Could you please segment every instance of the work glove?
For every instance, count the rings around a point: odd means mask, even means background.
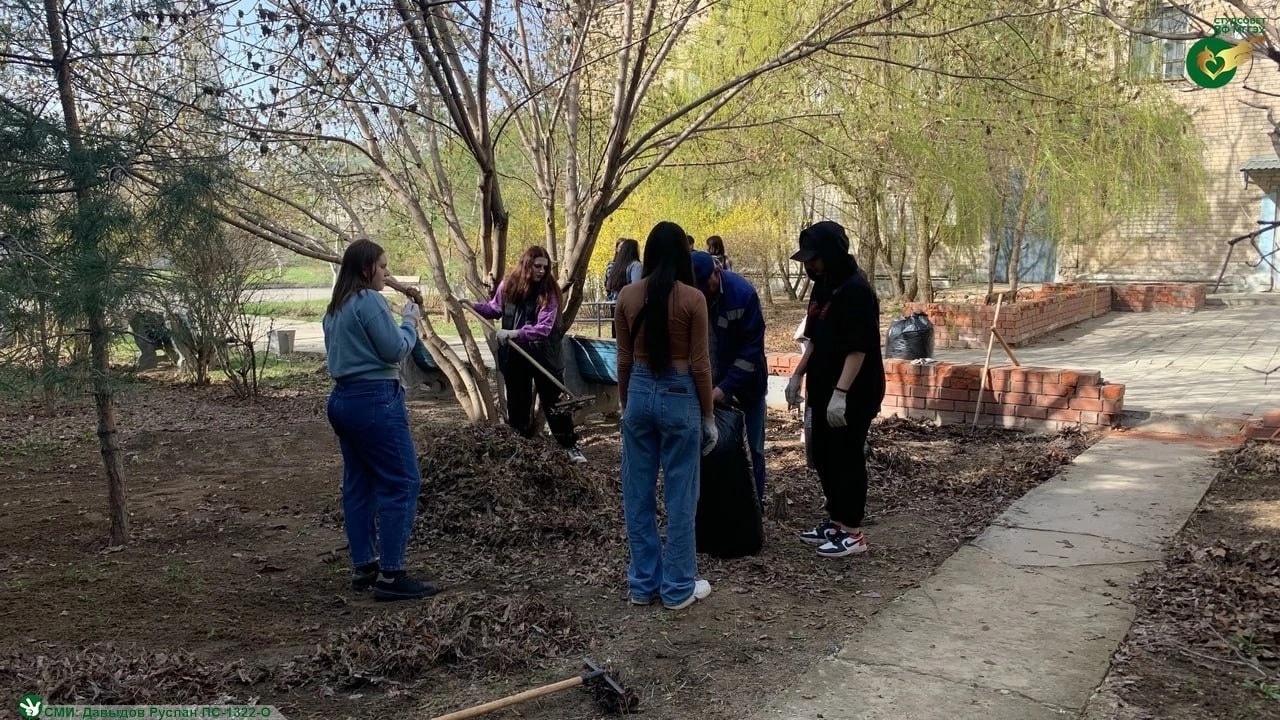
[[[718,441],[718,429],[713,415],[713,417],[703,418],[701,436],[701,454],[704,456],[708,455],[715,447]]]
[[[830,427],[837,428],[847,426],[846,412],[847,406],[847,394],[845,391],[835,390],[827,407],[826,412],[827,423]]]
[[[802,399],[802,388],[803,376],[798,374],[793,374],[789,380],[785,392],[785,398],[789,409],[790,408],[798,407]]]
[[[401,312],[402,321],[410,324],[416,326],[422,315],[420,307],[418,304],[410,300],[405,302]]]
[[[517,337],[517,330],[497,329],[494,334],[499,344],[504,344]]]

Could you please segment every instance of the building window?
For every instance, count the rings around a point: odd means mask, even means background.
[[[1188,48],[1188,40],[1170,40],[1141,35],[1132,38],[1130,48],[1131,69],[1136,80],[1178,80],[1184,77],[1186,52]],[[1180,10],[1172,6],[1161,4],[1153,9],[1141,25],[1144,29],[1164,33],[1188,33],[1190,28],[1188,16]]]

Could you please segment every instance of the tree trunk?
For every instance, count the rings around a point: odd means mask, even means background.
[[[109,370],[110,331],[106,327],[102,313],[96,311],[88,321],[91,351],[92,389],[97,419],[97,434],[107,479],[108,503],[110,522],[110,543],[114,546],[123,546],[129,541],[129,527],[127,493],[125,475],[119,446],[113,390]]]
[[[1019,286],[1019,278],[1021,251],[1025,235],[1028,219],[1033,206],[1036,191],[1035,184],[1038,173],[1039,153],[1038,155],[1039,139],[1038,137],[1031,150],[1031,160],[1019,201],[1019,214],[1016,229],[1010,245],[1009,268],[1009,283],[1011,292],[1015,297]]]
[[[776,250],[776,260],[779,272],[783,280],[786,293],[788,300],[794,302],[798,300],[796,289],[799,283],[800,277],[798,276],[793,279],[791,271],[790,259],[781,245]]]
[[[91,349],[90,358],[93,392],[98,423],[97,433],[107,478],[110,524],[110,542],[116,546],[127,544],[129,529],[125,476],[119,450],[113,390],[109,372],[109,351],[110,339],[105,310],[91,288],[85,288],[89,305],[88,322]],[[73,169],[72,179],[78,208],[84,211],[89,199],[84,163],[86,158],[70,65],[68,61],[62,15],[61,0],[44,0],[53,67],[67,135],[68,147]],[[85,218],[79,217],[73,225],[73,233],[82,253],[98,253],[101,239],[93,228],[86,228]]]

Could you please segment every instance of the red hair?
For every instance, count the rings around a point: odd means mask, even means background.
[[[559,307],[562,302],[562,293],[552,274],[550,257],[548,252],[540,246],[535,245],[528,248],[520,257],[515,266],[504,280],[504,302],[515,304],[522,302],[532,293],[537,293],[539,308],[546,307],[553,297]],[[546,259],[548,267],[541,281],[536,283],[533,279],[534,262],[540,259]]]

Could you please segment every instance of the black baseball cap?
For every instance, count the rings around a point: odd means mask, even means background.
[[[848,254],[850,245],[846,231],[840,224],[833,221],[821,221],[802,230],[799,237],[799,250],[791,256],[792,261],[805,262],[822,257],[832,257]]]

